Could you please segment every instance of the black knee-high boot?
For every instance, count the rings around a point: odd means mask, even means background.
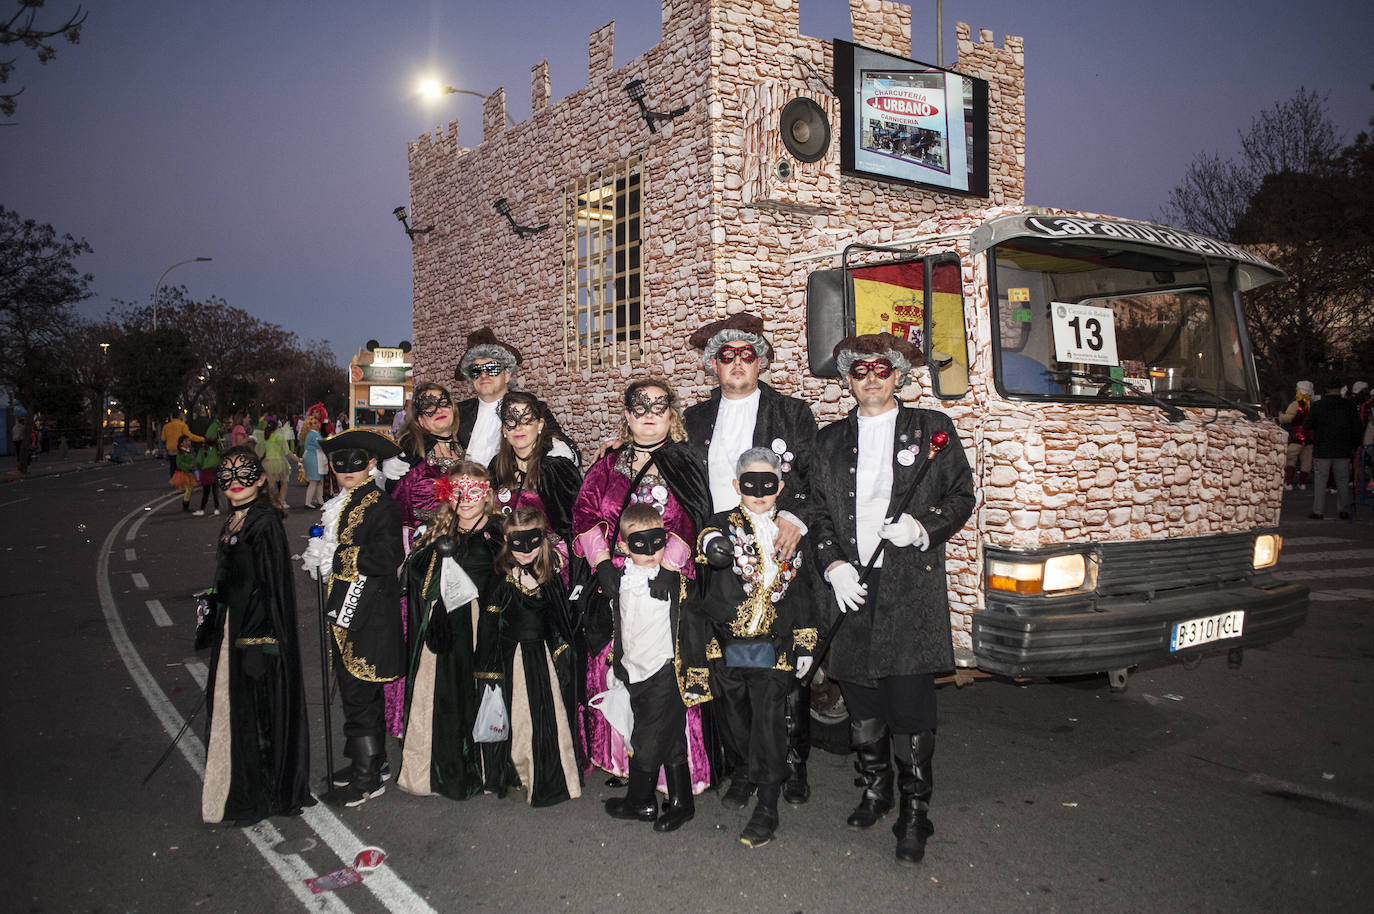
[[[658,807],[656,794],[657,771],[650,772],[631,766],[629,773],[627,793],[623,798],[613,798],[605,801],[604,807],[607,814],[617,819],[634,820],[653,822],[658,816]]]
[[[810,745],[810,688],[795,681],[788,692],[784,705],[788,742],[786,759],[789,767],[789,776],[782,789],[782,797],[790,804],[798,805],[806,803],[810,794],[807,769]]]
[[[857,756],[855,765],[858,775],[854,785],[865,788],[860,802],[847,819],[847,824],[853,828],[866,829],[891,810],[893,805],[893,776],[889,732],[884,724],[876,719],[851,721],[851,741]]]
[[[767,784],[758,786],[758,797],[752,816],[740,835],[740,842],[749,847],[760,847],[770,842],[774,836],[779,822],[777,805],[781,787],[777,784]]]
[[[899,815],[892,829],[897,839],[895,854],[898,863],[913,865],[923,860],[927,840],[935,830],[928,817],[929,806],[933,790],[933,770],[932,765],[935,741],[935,730],[929,730],[914,734],[900,734],[895,737],[898,774],[897,783],[900,794]]]

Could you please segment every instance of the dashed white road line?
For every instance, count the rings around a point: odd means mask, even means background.
[[[185,722],[151,674],[128,634],[118,610],[109,579],[109,558],[121,527],[140,514],[134,526],[141,524],[153,506],[171,499],[163,497],[136,508],[115,524],[102,545],[97,562],[96,583],[103,614],[113,643],[141,695],[161,724],[168,737],[174,737]],[[271,849],[280,839],[279,833],[268,823],[263,823],[260,832],[244,828],[245,835],[306,909],[348,913],[349,908],[333,894],[311,895],[302,880],[313,874],[299,856],[278,854]],[[384,867],[367,875],[363,884],[389,912],[438,913],[390,868]],[[351,862],[353,855],[366,844],[347,828],[329,808],[320,803],[303,811],[302,820],[343,862]],[[188,732],[176,746],[199,778],[204,774],[205,746],[199,738]]]
[[[155,624],[160,627],[169,627],[173,624],[171,619],[163,606],[158,599],[145,601],[145,604],[153,618]]]
[[[137,551],[133,548],[126,548],[124,551],[125,561],[133,562],[137,560]]]
[[[142,573],[134,572],[131,576],[133,585],[139,590],[149,590],[149,584],[146,578]]]
[[[208,667],[204,662],[196,658],[188,658],[184,663],[185,668],[197,684],[200,689],[204,690],[208,683]]]

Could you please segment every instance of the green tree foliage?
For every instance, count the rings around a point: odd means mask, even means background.
[[[39,20],[45,0],[14,0],[14,10],[6,20],[0,20],[0,48],[8,49],[18,46],[31,50],[40,64],[45,64],[56,56],[56,50],[50,42],[51,39],[61,39],[73,44],[78,44],[87,13],[79,6],[64,22]],[[13,117],[17,106],[16,97],[24,91],[20,89],[13,91],[6,90],[0,93],[0,116]],[[7,85],[16,65],[17,57],[0,58],[0,85]]]
[[[1288,274],[1287,280],[1246,295],[1247,319],[1262,387],[1265,391],[1285,391],[1300,377],[1322,382],[1326,375],[1366,373],[1374,369],[1369,343],[1374,314],[1374,159],[1367,133],[1345,148],[1328,116],[1325,99],[1306,89],[1260,113],[1241,137],[1241,155],[1231,159],[1204,153],[1195,158],[1165,208],[1165,221],[1251,247]]]
[[[121,338],[109,347],[114,378],[113,391],[115,396],[123,402],[129,415],[161,419],[180,411],[180,400],[186,377],[199,365],[189,338],[179,327],[165,325],[154,330],[125,327]]]
[[[60,235],[49,225],[43,225],[0,206],[0,382],[31,410],[43,410],[39,388],[52,389],[47,377],[62,363],[65,334],[74,322],[71,306],[87,297],[91,275],[80,273],[75,262],[80,255],[92,252],[89,244],[68,234]]]

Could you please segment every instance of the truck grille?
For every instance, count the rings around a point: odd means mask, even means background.
[[[1178,589],[1231,582],[1248,578],[1254,574],[1252,562],[1256,534],[1277,531],[1258,530],[1239,534],[1229,534],[1156,541],[1111,542],[1099,544],[1102,561],[1099,569],[1096,593],[1105,597],[1144,593],[1160,593]]]

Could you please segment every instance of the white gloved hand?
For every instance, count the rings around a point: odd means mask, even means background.
[[[813,664],[813,658],[810,656],[799,656],[796,661],[795,668],[795,675],[797,679],[803,679],[809,672]]]
[[[880,530],[880,537],[889,541],[895,546],[900,547],[915,545],[924,552],[929,546],[929,537],[923,526],[912,516],[904,513],[895,520],[889,519],[884,524]]]
[[[306,548],[300,556],[303,562],[302,569],[310,573],[312,578],[329,580],[332,574],[332,567],[334,554],[337,548],[337,542],[328,542],[324,537],[311,537]]]
[[[858,570],[848,563],[836,566],[827,573],[828,580],[842,612],[853,612],[863,605],[867,593],[866,586],[860,583]]]
[[[382,475],[388,480],[397,480],[407,475],[412,468],[412,464],[400,456],[396,456],[386,459],[381,465]]]

